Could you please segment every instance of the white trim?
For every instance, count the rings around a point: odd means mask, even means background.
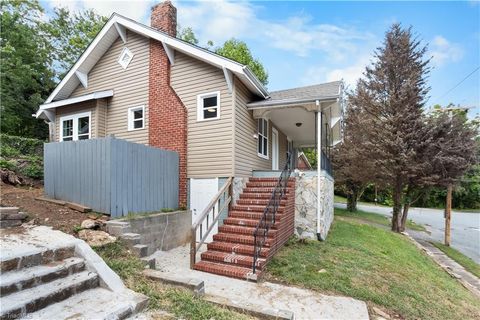
[[[202,48],[198,47],[175,38],[122,16],[114,13],[109,20],[95,38],[71,69],[54,90],[44,103],[49,103],[54,100],[73,75],[91,54],[94,49],[98,46],[109,30],[117,24],[144,36],[163,42],[175,49],[187,54],[194,56],[198,59],[217,66],[218,67],[225,67],[233,72],[243,76],[255,89],[256,93],[264,98],[268,98],[268,92],[265,88],[247,67],[231,60],[220,56]]]
[[[279,134],[277,129],[272,126],[272,166],[272,170],[278,170],[279,168],[279,156],[280,158],[279,149]],[[273,148],[274,144],[276,145],[276,166],[274,166],[274,160],[275,156]],[[275,132],[276,139],[276,143],[274,143],[274,134]]]
[[[257,120],[257,131],[258,139],[256,147],[257,153],[257,155],[261,158],[268,160],[269,158],[269,123],[268,119],[264,118],[260,118],[258,119]],[[261,138],[263,142],[263,138],[266,138],[267,142],[267,146],[266,149],[267,153],[265,156],[263,153],[259,153],[258,150],[258,144]],[[265,121],[266,123],[266,136],[259,132],[258,123],[259,120]],[[264,148],[263,143],[262,141],[262,148]]]
[[[60,130],[59,141],[62,142],[64,137],[63,132],[63,122],[68,120],[72,120],[72,141],[77,141],[78,139],[78,122],[79,118],[88,117],[89,117],[89,126],[88,139],[91,139],[92,134],[91,129],[91,124],[92,120],[91,113],[90,111],[88,112],[83,112],[60,117]]]
[[[231,94],[233,91],[233,76],[231,72],[225,67],[222,67],[224,74],[225,78],[228,88],[229,93]]]
[[[126,47],[124,47],[117,60],[117,62],[124,68],[122,69],[126,69],[131,62],[134,56],[134,54]],[[127,61],[123,61],[123,57],[125,54],[129,57]]]
[[[126,28],[123,26],[117,23],[114,23],[114,25],[116,29],[124,44],[128,43],[127,42],[127,37]]]
[[[317,236],[320,241],[320,235],[321,223],[320,218],[322,210],[321,207],[321,196],[320,198],[321,190],[320,186],[321,168],[322,151],[321,147],[322,139],[321,133],[322,131],[322,116],[321,107],[318,100],[316,103],[318,107],[317,116],[317,133],[316,131],[317,137],[317,182],[316,189],[317,193],[316,202],[317,207],[316,210],[317,215],[316,228]]]
[[[140,105],[142,106],[137,106],[128,108],[127,121],[128,122],[127,127],[128,127],[127,131],[135,131],[145,129],[145,105]],[[138,121],[140,119],[134,119],[133,116],[134,112],[138,110],[142,110],[142,116],[141,121],[142,119],[142,127],[140,128],[134,128],[134,121]]]
[[[39,109],[35,115],[38,118],[43,114],[45,110],[52,109],[62,106],[73,104],[90,100],[100,99],[102,98],[111,97],[115,94],[113,90],[108,90],[104,91],[101,91],[73,98],[66,99],[46,104],[40,105]]]
[[[207,121],[216,120],[220,119],[220,111],[221,107],[220,96],[220,91],[217,91],[213,92],[205,93],[197,95],[197,121]],[[203,113],[204,110],[203,99],[211,97],[215,97],[216,95],[217,99],[217,107],[216,105],[217,111],[217,116],[214,118],[204,118]]]
[[[87,88],[88,84],[88,75],[84,73],[77,70],[75,73],[77,77],[81,83],[84,88]]]
[[[162,45],[166,53],[171,65],[173,66],[175,61],[175,57],[174,50],[168,45],[164,42],[162,40]]]

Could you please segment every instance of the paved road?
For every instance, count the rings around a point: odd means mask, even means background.
[[[452,211],[451,234],[451,246],[471,258],[478,263],[480,263],[480,213],[473,213]],[[416,223],[425,225],[427,230],[431,232],[431,236],[425,235],[425,238],[437,241],[443,242],[444,238],[444,211],[441,209],[415,208],[411,208],[407,216]],[[370,205],[358,204],[358,209],[361,210],[380,214],[391,217],[392,208]],[[345,208],[346,204],[335,203],[335,206]]]

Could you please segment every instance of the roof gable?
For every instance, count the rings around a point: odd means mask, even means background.
[[[61,81],[47,99],[44,104],[68,98],[81,82],[83,76],[87,75],[119,36],[125,43],[125,28],[146,37],[162,42],[169,59],[174,63],[172,51],[176,50],[224,70],[227,79],[227,74],[230,72],[236,76],[256,95],[264,98],[268,96],[268,92],[247,66],[241,64],[194,45],[170,36],[162,32],[139,23],[135,21],[114,13],[67,74]]]

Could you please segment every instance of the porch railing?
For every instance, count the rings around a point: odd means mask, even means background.
[[[257,263],[258,259],[267,239],[268,233],[272,226],[275,224],[276,214],[281,201],[284,197],[287,190],[289,178],[292,172],[291,157],[292,153],[290,151],[287,156],[287,160],[284,168],[281,173],[279,180],[273,191],[270,199],[254,232],[254,239],[253,270],[253,274],[256,274]]]
[[[326,155],[328,154],[322,150],[321,153],[321,169],[325,171],[329,174],[332,175],[332,167],[330,158]]]
[[[196,256],[198,251],[205,241],[220,217],[222,212],[227,208],[229,208],[232,200],[232,177],[230,177],[214,197],[203,211],[198,221],[192,225],[191,234],[190,264],[191,269],[196,262]],[[197,229],[199,232],[199,241],[197,244]],[[203,226],[205,221],[205,227]],[[221,209],[216,210],[217,208]]]

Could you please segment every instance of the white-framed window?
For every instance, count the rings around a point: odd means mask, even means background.
[[[220,118],[220,92],[219,91],[215,92],[201,94],[197,96],[197,121],[215,120]]]
[[[145,107],[143,104],[142,106],[132,107],[128,109],[128,131],[138,130],[146,128],[145,127]]]
[[[124,47],[117,61],[124,69],[126,69],[133,58],[133,53],[126,47]]]
[[[268,134],[269,130],[268,129],[268,120],[262,118],[257,120],[257,129],[258,135],[257,150],[258,156],[263,158],[268,159]]]
[[[60,117],[60,141],[72,141],[90,139],[91,135],[91,112],[86,112]]]

